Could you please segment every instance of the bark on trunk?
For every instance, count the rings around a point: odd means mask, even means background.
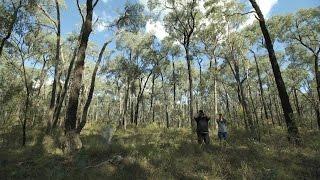
[[[150,106],[150,110],[152,114],[152,122],[156,121],[155,120],[154,117],[155,119],[154,108],[154,104],[153,106],[154,100],[154,95],[155,81],[155,74],[153,74],[152,81],[152,85],[151,89],[152,93],[151,91]]]
[[[176,76],[175,67],[174,58],[172,55],[172,70],[173,86],[173,117],[172,117],[175,122],[178,118],[177,126],[179,129],[181,125],[180,124],[180,117],[177,118],[177,114],[178,110],[177,112],[176,99]]]
[[[247,97],[244,91],[243,84],[246,79],[247,78],[242,79],[241,81],[240,76],[239,62],[235,60],[235,58],[234,57],[229,59],[230,58],[225,57],[225,58],[231,69],[235,79],[237,83],[237,91],[239,103],[241,104],[244,114],[244,120],[246,127],[247,130],[250,130],[250,132],[253,138],[256,138],[257,136],[255,127],[253,122],[251,113],[249,108],[248,103]],[[231,63],[232,60],[232,65]]]
[[[86,5],[86,17],[84,23],[82,24],[80,42],[79,50],[77,55],[77,59],[75,63],[74,75],[70,86],[70,94],[66,113],[65,126],[65,128],[66,132],[70,132],[76,129],[76,122],[77,118],[78,106],[80,91],[82,83],[82,78],[84,67],[86,53],[89,37],[92,31],[92,27],[93,7],[93,0],[87,0]]]
[[[56,128],[60,115],[63,104],[65,102],[64,100],[67,94],[69,82],[71,74],[74,64],[78,50],[78,44],[77,46],[74,50],[73,55],[70,62],[66,76],[66,77],[63,88],[61,91],[61,96],[59,96],[58,101],[58,102],[55,107],[54,110],[51,121],[49,118],[47,129],[48,127],[48,132],[49,132]],[[51,122],[53,122],[52,124],[51,126]]]
[[[260,69],[259,66],[255,52],[251,50],[252,54],[253,53],[256,66],[256,67],[258,78],[259,87],[261,96],[261,101],[263,106],[264,112],[266,119],[269,119],[269,116],[267,111],[267,107],[264,94],[263,85],[261,77]]]
[[[191,61],[189,53],[189,47],[187,46],[185,46],[186,59],[187,63],[188,74],[189,88],[188,87],[189,93],[189,117],[191,124],[192,131],[193,130],[195,130],[195,124],[193,118],[194,118],[193,115],[193,85],[192,72]]]
[[[258,16],[258,18],[261,30],[265,40],[266,47],[268,51],[270,62],[271,63],[273,72],[279,94],[284,115],[288,131],[288,140],[293,143],[295,144],[299,144],[300,142],[300,138],[298,129],[295,121],[292,115],[293,111],[290,102],[283,79],[281,73],[280,69],[274,50],[272,41],[266,25],[264,17],[258,5],[255,0],[250,0],[250,1]],[[320,88],[319,91],[320,93]]]
[[[146,85],[149,79],[153,72],[151,71],[147,77],[143,85],[142,84],[142,80],[143,80],[141,77],[140,81],[140,85],[139,92],[137,96],[137,100],[136,105],[134,117],[134,122],[137,127],[138,123],[139,111],[139,106],[143,96],[145,88],[146,88]]]
[[[123,107],[122,120],[122,125],[124,129],[125,130],[126,130],[127,122],[127,115],[128,103],[129,95],[130,85],[130,81],[129,77],[127,77],[127,81],[125,94]]]
[[[217,67],[218,65],[216,57],[214,57],[214,83],[213,81],[214,85],[214,118],[213,125],[216,130],[216,123],[215,119],[217,116],[218,111],[218,107],[217,103],[218,105],[217,94],[217,83],[218,67]],[[226,97],[227,107],[227,111],[230,116],[229,102],[228,98],[228,94],[225,88]]]
[[[95,86],[95,82],[96,76],[100,63],[102,60],[104,52],[107,46],[110,42],[111,41],[106,41],[108,42],[105,42],[99,54],[99,56],[94,68],[91,79],[90,89],[89,90],[87,99],[84,106],[82,114],[81,121],[77,129],[77,133],[80,133],[83,128],[85,125],[87,121],[87,116],[89,107],[92,100],[94,90]]]
[[[28,114],[30,103],[30,85],[28,83],[27,74],[25,66],[25,60],[21,54],[22,65],[23,71],[24,84],[26,91],[26,95],[24,111],[24,116],[22,124],[22,146],[25,146],[26,144],[26,134]]]
[[[169,128],[170,126],[169,119],[168,104],[168,100],[167,93],[164,82],[164,78],[162,72],[160,73],[161,75],[162,87],[164,95],[165,112],[166,122],[166,127]]]
[[[300,116],[301,118],[301,112],[300,108],[299,101],[297,94],[297,89],[295,88],[293,88],[294,99],[295,101],[294,100],[296,108],[299,118]]]
[[[55,0],[56,13],[57,15],[56,20],[57,18],[56,24],[55,24],[57,29],[56,36],[56,46],[55,53],[54,72],[54,78],[52,86],[50,103],[49,108],[49,116],[51,116],[54,114],[54,110],[57,102],[57,85],[60,84],[59,65],[60,61],[61,43],[61,32],[60,13],[60,9],[58,0]],[[48,121],[48,125],[47,132],[48,134],[51,130],[53,125],[53,119],[49,118]]]

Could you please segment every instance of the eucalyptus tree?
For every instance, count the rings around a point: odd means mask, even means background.
[[[73,74],[73,78],[70,83],[70,95],[68,99],[68,103],[66,112],[65,127],[65,131],[68,136],[69,134],[71,138],[68,138],[66,142],[70,147],[68,147],[72,153],[77,147],[72,145],[74,140],[72,135],[76,129],[77,116],[79,99],[80,92],[83,72],[85,61],[86,53],[89,37],[92,31],[92,25],[93,11],[99,0],[86,0],[86,13],[85,18],[81,12],[82,22],[81,30],[79,38],[79,47],[77,52],[74,70]]]
[[[177,101],[177,85],[178,81],[176,69],[176,63],[175,65],[177,59],[181,54],[181,47],[180,49],[179,45],[175,44],[170,37],[167,37],[161,41],[163,52],[165,52],[166,56],[166,59],[169,59],[171,62],[172,75],[170,79],[172,86],[172,94],[173,92],[172,101],[173,110],[172,117],[174,119],[176,119],[177,111],[176,113]],[[178,121],[178,125],[180,124]]]
[[[265,21],[264,16],[259,6],[255,0],[249,0],[251,4],[254,9],[257,16],[256,16],[259,22],[260,27],[265,40],[266,49],[268,50],[269,57],[273,72],[279,95],[286,123],[288,130],[288,138],[290,142],[295,143],[299,143],[300,141],[299,131],[296,124],[295,120],[292,115],[293,115],[293,112],[289,97],[287,92],[286,89],[285,83],[284,83],[280,69],[274,49],[272,40]]]
[[[50,54],[52,42],[50,40],[50,35],[49,37],[46,31],[42,32],[40,27],[32,28],[20,35],[14,35],[11,41],[11,45],[10,50],[18,53],[8,53],[5,57],[11,59],[7,61],[12,65],[19,64],[16,62],[21,62],[19,66],[15,66],[19,73],[21,81],[24,87],[23,89],[25,92],[21,99],[23,99],[23,103],[22,117],[20,121],[22,128],[22,145],[26,146],[27,136],[26,134],[30,117],[35,115],[38,113],[31,114],[31,110],[34,108],[34,104],[38,104],[37,102],[40,97],[40,93],[46,74],[47,69],[45,68],[48,60],[46,55]],[[48,46],[49,48],[43,48]],[[40,65],[41,69],[38,69]],[[40,107],[40,105],[36,105],[39,107]]]
[[[79,122],[77,129],[77,131],[79,134],[84,127],[87,121],[87,117],[89,108],[90,105],[92,100],[95,87],[96,76],[98,71],[99,66],[103,58],[103,56],[107,46],[111,41],[109,40],[107,40],[103,45],[99,53],[98,59],[95,64],[91,79],[89,90],[85,104],[83,108],[81,119],[80,124]]]
[[[14,28],[19,20],[19,16],[21,16],[21,9],[27,5],[26,1],[21,0],[17,1],[13,0],[11,1],[9,3],[9,1],[0,5],[0,11],[1,13],[0,18],[2,23],[1,24],[1,34],[0,53],[0,57],[2,56],[2,52],[5,45],[5,44],[10,37],[14,30]]]
[[[7,36],[3,39],[3,45],[7,43],[5,54],[0,58],[11,59],[14,61],[9,60],[7,63],[14,64],[15,59],[21,61],[21,67],[16,67],[20,70],[25,92],[24,101],[23,119],[21,117],[22,133],[22,144],[26,145],[26,133],[29,122],[30,116],[34,119],[37,115],[42,116],[45,109],[38,107],[43,107],[42,104],[44,96],[41,96],[41,92],[42,88],[45,83],[46,76],[51,62],[49,61],[52,54],[52,43],[50,34],[42,23],[41,19],[43,16],[36,11],[38,1],[10,1],[11,3],[4,8],[20,8],[13,12],[16,13],[15,17],[8,16],[9,18],[13,18],[10,25]],[[41,113],[36,112],[37,108]],[[39,71],[39,74],[34,72]],[[34,121],[30,122],[33,124]]]
[[[313,67],[312,63],[312,59],[310,59],[310,54],[306,52],[306,49],[298,44],[292,43],[288,43],[288,45],[286,48],[286,53],[288,60],[290,63],[287,69],[288,69],[288,78],[287,78],[290,84],[292,94],[293,94],[294,103],[298,114],[301,118],[303,109],[302,111],[303,106],[299,106],[298,93],[303,88],[301,87],[305,87],[312,88],[304,85],[304,81],[310,79],[314,79],[314,76],[309,72],[313,72],[314,65]],[[317,93],[315,93],[310,100],[312,99],[312,101],[306,101],[314,108],[311,108],[315,111],[316,119],[319,128],[320,122],[320,115],[319,106],[317,106]],[[316,82],[314,82],[314,83],[316,87]]]
[[[192,68],[191,45],[194,38],[194,34],[199,26],[199,17],[200,13],[198,7],[198,2],[195,0],[181,1],[167,1],[166,8],[170,10],[168,14],[166,15],[164,19],[166,30],[172,38],[179,42],[183,46],[188,69],[189,93],[189,115],[191,126],[194,129],[193,113],[194,109],[193,108],[193,85]]]
[[[306,63],[313,67],[313,71],[315,79],[316,89],[318,100],[316,101],[317,107],[319,110],[320,92],[320,80],[319,61],[320,47],[319,43],[320,31],[319,26],[320,12],[319,8],[313,8],[309,9],[305,9],[301,10],[296,13],[283,16],[279,16],[275,17],[270,20],[270,24],[280,24],[284,28],[277,29],[280,35],[279,40],[287,44],[288,48],[291,48],[291,53],[298,54],[293,51],[296,50],[302,54],[309,56],[305,62]],[[303,52],[297,47],[298,45],[306,50]],[[318,121],[320,121],[318,117]]]
[[[288,42],[298,43],[313,55],[313,63],[316,82],[317,85],[318,101],[320,101],[320,73],[319,66],[320,44],[320,27],[319,29],[320,21],[320,9],[318,6],[317,8],[307,9],[301,10],[295,14],[284,17],[279,19],[280,21],[284,21],[285,28],[282,28],[285,30],[284,35],[285,41]]]
[[[210,77],[209,81],[210,83],[212,78],[213,80],[213,113],[214,111],[213,117],[217,117],[216,116],[218,112],[217,88],[218,70],[219,69],[218,64],[218,56],[217,51],[219,48],[223,34],[223,28],[224,28],[223,24],[211,22],[210,23],[209,25],[203,24],[201,25],[204,26],[199,33],[198,38],[199,38],[200,46],[202,46],[203,51],[204,55],[208,57],[209,59],[209,69]],[[218,16],[218,14],[213,14],[210,16]]]
[[[224,57],[223,57],[230,68],[236,82],[238,99],[244,113],[244,120],[246,127],[250,129],[251,133],[255,136],[255,129],[252,117],[250,108],[248,104],[248,100],[244,84],[246,81],[248,77],[248,72],[247,61],[245,57],[244,59],[244,52],[245,54],[247,48],[244,43],[243,38],[240,37],[238,33],[232,33],[228,38],[226,41],[223,52],[222,53]]]
[[[247,58],[245,57],[249,47],[246,43],[241,31],[238,33],[239,29],[244,22],[246,18],[238,12],[244,10],[244,5],[238,2],[233,0],[234,1],[209,1],[204,5],[208,8],[207,15],[214,24],[218,24],[215,29],[225,29],[225,33],[220,35],[217,31],[215,35],[218,42],[220,38],[221,44],[219,48],[217,48],[220,58],[224,59],[226,63],[229,67],[236,83],[235,84],[237,88],[236,93],[237,91],[238,100],[242,108],[244,113],[243,117],[247,129],[249,129],[254,139],[256,136],[256,128],[254,125],[244,84],[246,82],[248,75]],[[212,47],[218,47],[216,45]]]
[[[134,122],[137,126],[139,115],[139,110],[140,104],[143,99],[144,92],[149,79],[153,72],[153,67],[155,66],[154,61],[150,55],[151,51],[152,51],[151,47],[154,42],[155,38],[154,36],[146,34],[139,32],[130,32],[124,31],[118,34],[117,44],[117,48],[122,51],[125,52],[125,56],[120,59],[127,65],[121,70],[126,71],[125,75],[127,76],[126,80],[128,89],[128,84],[133,83],[134,86],[131,88],[138,86],[138,91],[136,95],[136,101],[134,115]]]
[[[59,69],[59,64],[61,64],[61,29],[60,4],[59,0],[55,0],[54,2],[38,2],[37,7],[41,13],[45,17],[43,18],[49,20],[48,27],[52,27],[52,28],[56,35],[56,42],[55,53],[53,82],[52,86],[51,97],[49,107],[49,116],[53,116],[48,118],[48,129],[46,130],[50,131],[52,127],[53,119],[54,119],[53,114],[55,107],[60,97],[61,89],[57,92],[57,87],[61,87],[61,85],[59,85],[60,81],[61,72]],[[54,7],[55,11],[55,13],[49,13],[52,11],[52,7]],[[55,18],[52,17],[54,16]]]
[[[261,49],[265,48],[264,47],[264,44],[263,39],[260,34],[258,24],[255,23],[245,28],[241,31],[246,39],[246,42],[251,46],[249,50],[249,55],[253,60],[257,77],[259,89],[261,105],[262,105],[265,118],[265,119],[269,120],[269,115],[267,105],[265,93],[265,89],[263,88],[264,84],[263,79],[263,71],[261,65],[259,64],[261,59],[266,55],[262,54],[261,53]]]
[[[292,98],[293,100],[296,112],[297,112],[298,118],[302,118],[301,110],[301,106],[299,102],[299,99],[297,93],[299,88],[300,89],[302,86],[302,82],[307,78],[308,74],[308,72],[304,69],[294,64],[290,64],[286,69],[284,72],[284,75],[286,78],[289,89],[290,94],[292,94],[293,98]]]

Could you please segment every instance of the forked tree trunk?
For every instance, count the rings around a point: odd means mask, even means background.
[[[66,145],[74,143],[73,142],[74,133],[76,133],[76,126],[78,107],[80,92],[82,84],[82,77],[84,69],[85,59],[86,55],[86,51],[88,43],[89,37],[92,31],[92,21],[94,5],[93,4],[93,0],[87,0],[86,3],[86,16],[84,21],[82,25],[81,32],[79,50],[77,55],[77,59],[75,63],[75,67],[74,71],[73,78],[70,85],[70,94],[66,111],[65,128],[65,132],[68,138],[69,137],[71,138],[67,140]],[[78,147],[76,146],[70,146],[71,148],[71,152],[75,151]]]
[[[110,42],[111,41],[106,41],[108,42],[105,42],[99,54],[99,56],[94,68],[91,79],[90,89],[89,90],[87,99],[84,106],[82,114],[81,121],[78,127],[77,126],[77,131],[79,134],[85,125],[87,121],[87,116],[89,107],[92,100],[94,90],[95,86],[95,82],[96,76],[100,63],[102,60],[104,52],[107,46]]]
[[[153,72],[151,71],[147,77],[143,85],[142,82],[143,79],[140,79],[140,85],[139,92],[137,96],[137,100],[135,109],[134,118],[134,122],[136,126],[138,125],[139,111],[139,109],[140,103],[143,97],[144,91],[146,87],[148,81]]]

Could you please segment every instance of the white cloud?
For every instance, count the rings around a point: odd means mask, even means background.
[[[100,14],[96,14],[94,11],[93,16],[93,21],[97,23],[94,24],[94,30],[97,32],[101,32],[105,31],[108,27],[108,25],[112,22],[113,18],[111,15],[107,14],[107,12],[106,11],[102,11],[102,14],[100,11]]]
[[[270,16],[270,13],[272,9],[278,2],[278,0],[257,0],[257,2],[264,16],[267,18]],[[255,16],[252,14],[250,14],[250,16],[248,20],[244,23],[242,27],[245,27],[252,24],[255,20]],[[250,5],[251,7],[251,4]]]
[[[148,20],[146,24],[146,31],[147,33],[151,33],[153,34],[160,40],[164,39],[164,38],[169,35],[168,34],[165,30],[165,28],[163,24],[159,21]]]
[[[265,14],[263,15],[267,17],[269,16],[271,11],[274,5],[275,6],[278,2],[278,0],[257,0],[257,2],[259,5],[263,14]]]
[[[108,0],[102,0],[102,2],[107,3],[110,1]]]
[[[95,29],[97,32],[101,32],[106,30],[108,25],[109,24],[103,21],[99,22],[98,22]]]

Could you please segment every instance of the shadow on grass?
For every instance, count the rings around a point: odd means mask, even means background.
[[[159,129],[155,130],[136,130],[129,133],[116,133],[112,141],[112,144],[108,145],[106,140],[100,135],[91,134],[80,136],[84,146],[79,152],[71,156],[58,155],[45,153],[41,143],[38,143],[35,146],[26,148],[0,152],[0,173],[0,179],[116,179],[227,179],[288,179],[292,178],[305,179],[314,179],[319,176],[320,163],[319,152],[309,147],[318,147],[317,143],[308,147],[313,154],[307,154],[306,149],[291,149],[290,145],[285,148],[274,143],[278,142],[280,143],[285,142],[283,138],[269,140],[267,144],[250,142],[246,140],[248,136],[240,131],[230,135],[229,144],[226,148],[218,145],[217,141],[212,138],[212,144],[202,147],[197,144],[196,136],[189,131],[181,130],[174,130]],[[122,157],[117,163],[108,161],[117,155]],[[6,166],[1,165],[4,159]],[[312,144],[315,139],[307,144]]]

